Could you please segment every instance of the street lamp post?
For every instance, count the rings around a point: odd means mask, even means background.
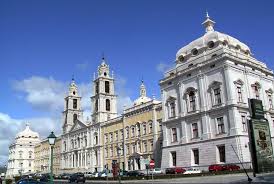
[[[118,145],[117,149],[118,159],[118,176],[119,184],[121,184],[120,170],[120,157],[121,149]]]
[[[51,152],[50,165],[50,183],[53,184],[53,148],[55,144],[56,137],[52,131],[51,133],[48,137],[48,141],[51,148]]]

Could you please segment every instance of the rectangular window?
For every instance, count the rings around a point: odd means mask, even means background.
[[[105,151],[105,157],[108,157],[108,148],[106,146]]]
[[[109,81],[105,81],[105,93],[109,93],[110,89],[109,91],[110,88],[109,87]]]
[[[192,150],[193,152],[194,164],[199,165],[199,150],[198,149],[194,149]]]
[[[242,90],[241,86],[237,86],[238,102],[243,102],[242,91]]]
[[[217,89],[214,89],[215,103],[215,105],[220,104],[222,103],[221,99],[221,95],[220,88],[216,88]]]
[[[217,118],[218,133],[219,134],[225,133],[225,130],[223,117],[218,117],[220,118]]]
[[[150,151],[153,151],[153,140],[151,140],[150,143]]]
[[[77,109],[77,99],[73,99],[73,109]]]
[[[118,131],[115,132],[116,141],[118,141],[119,137],[118,136]]]
[[[171,102],[170,105],[170,118],[172,118],[176,116],[175,103],[176,102]]]
[[[177,162],[176,157],[176,152],[171,152],[172,164],[172,166],[176,166],[176,160]]]
[[[108,143],[108,134],[105,134],[105,143]]]
[[[126,146],[127,153],[129,156],[130,152],[130,148],[128,144]]]
[[[120,139],[123,140],[124,134],[124,132],[122,128],[120,131]]]
[[[147,151],[147,142],[144,142],[144,153],[148,152]]]
[[[135,153],[136,148],[135,144],[132,144],[132,153]]]
[[[259,90],[258,86],[256,84],[255,86],[254,84],[253,89],[255,95],[255,99],[260,99]]]
[[[243,115],[241,116],[242,122],[243,132],[247,132],[247,120],[245,115]]]
[[[177,129],[175,128],[170,129],[172,130],[172,142],[177,142]]]
[[[269,109],[272,110],[273,110],[273,105],[272,96],[273,95],[269,94],[268,95]]]
[[[219,162],[226,162],[225,151],[225,146],[223,145],[219,146],[217,146],[219,155]]]
[[[192,138],[198,138],[199,137],[198,128],[198,124],[197,123],[193,123],[192,126]]]
[[[96,85],[96,94],[100,93],[99,92],[99,82],[97,80]]]

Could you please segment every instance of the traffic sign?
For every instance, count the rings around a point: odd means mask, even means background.
[[[155,166],[155,161],[154,160],[150,160],[149,165],[152,170]]]

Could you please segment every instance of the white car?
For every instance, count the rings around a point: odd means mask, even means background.
[[[194,168],[187,168],[185,172],[183,173],[186,174],[196,174],[201,173],[201,170]]]
[[[159,168],[153,168],[155,169],[150,169],[149,172],[150,175],[153,175],[151,174],[155,175],[159,174],[163,174],[162,170]]]

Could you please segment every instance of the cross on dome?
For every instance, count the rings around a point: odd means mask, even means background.
[[[212,20],[211,20],[209,15],[207,11],[206,12],[206,20],[201,24],[205,26],[205,29],[206,33],[209,32],[214,31],[214,27],[213,29],[215,23],[217,22],[215,22]]]

